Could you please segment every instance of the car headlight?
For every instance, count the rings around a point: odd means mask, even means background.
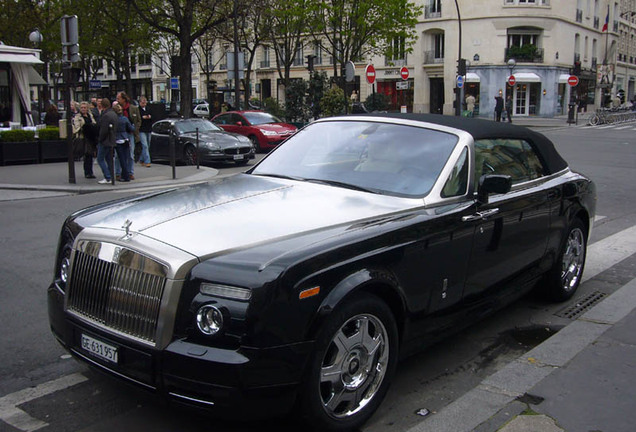
[[[205,144],[209,149],[214,150],[220,150],[221,148],[220,146],[212,142],[206,142]]]
[[[71,257],[73,242],[73,237],[69,230],[63,229],[60,237],[55,266],[55,272],[54,277],[58,282],[60,289],[65,290],[67,284],[70,276]]]
[[[196,320],[199,331],[205,335],[210,336],[217,334],[222,330],[225,322],[224,315],[221,309],[214,305],[207,304],[202,306],[201,306],[197,312]]]
[[[278,134],[277,132],[273,131],[265,130],[260,131],[265,135],[268,136],[277,136]]]

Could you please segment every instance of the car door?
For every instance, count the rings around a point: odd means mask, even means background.
[[[544,170],[540,160],[529,142],[521,139],[489,139],[475,141],[475,185],[482,175],[495,174],[511,176],[512,188],[508,193],[491,195],[486,203],[477,203],[473,214],[463,217],[465,224],[474,226],[474,240],[469,262],[463,301],[467,304],[479,301],[488,296],[496,297],[504,294],[505,282],[527,270],[535,269],[545,253],[549,233],[550,215],[550,206],[549,193],[543,185]],[[523,273],[531,277],[533,272]]]
[[[170,136],[169,134],[171,125],[169,121],[160,121],[153,125],[151,134],[150,153],[154,158],[161,159],[165,159],[169,158],[169,144]]]

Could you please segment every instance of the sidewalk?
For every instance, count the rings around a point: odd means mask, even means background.
[[[546,341],[483,381],[478,386],[408,431],[413,432],[580,432],[588,431],[603,432],[630,432],[634,430],[636,389],[636,279],[634,279]]]
[[[216,169],[202,166],[198,169],[194,166],[178,166],[174,169],[177,177],[173,179],[172,167],[164,164],[154,164],[150,167],[146,167],[139,164],[135,165],[135,179],[129,182],[103,185],[96,183],[102,178],[101,171],[98,165],[93,166],[94,173],[97,178],[93,179],[85,179],[83,172],[83,162],[75,162],[75,184],[69,182],[69,166],[67,162],[53,163],[22,165],[11,165],[0,167],[0,189],[52,191],[74,193],[89,193],[105,191],[135,189],[140,187],[180,185],[205,181],[214,177],[219,173]]]

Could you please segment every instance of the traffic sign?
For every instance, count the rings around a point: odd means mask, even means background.
[[[170,88],[174,90],[178,90],[179,88],[179,78],[177,77],[171,77],[170,80]]]
[[[101,80],[89,80],[89,89],[101,89],[102,85],[102,84]]]
[[[365,71],[366,79],[369,84],[373,84],[375,82],[376,76],[376,71],[373,65],[369,63],[366,67]]]
[[[567,81],[570,86],[573,87],[579,84],[579,79],[578,77],[574,75],[570,75]]]
[[[400,71],[401,78],[404,80],[407,80],[409,76],[409,71],[407,67],[405,66],[403,66]]]
[[[508,82],[508,85],[512,87],[513,86],[516,84],[516,77],[515,79],[514,75],[510,75],[507,82]]]
[[[464,85],[464,77],[460,75],[456,77],[457,88],[462,88]]]

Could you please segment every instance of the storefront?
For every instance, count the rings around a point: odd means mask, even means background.
[[[43,63],[36,57],[38,50],[16,47],[0,44],[0,121],[3,126],[8,126],[12,123],[18,123],[24,126],[33,126],[34,122],[31,111],[32,109],[31,86],[45,83],[32,66]]]
[[[407,112],[413,112],[414,88],[414,80],[411,78],[404,80],[401,78],[400,69],[387,69],[378,71],[377,92],[384,94],[389,97],[389,111],[401,111],[403,106]]]

